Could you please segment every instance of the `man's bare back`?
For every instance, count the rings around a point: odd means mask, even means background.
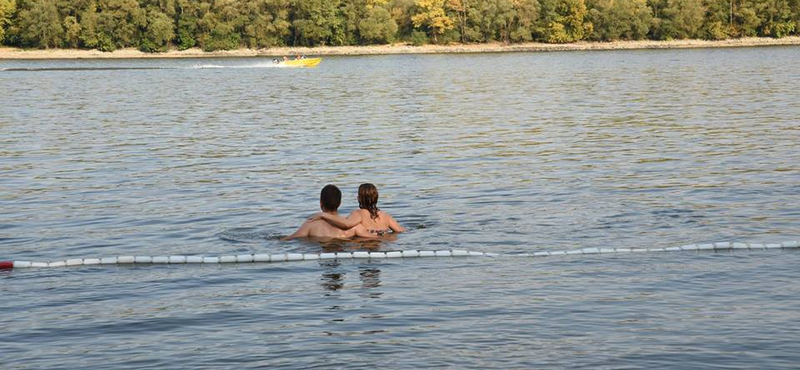
[[[305,237],[319,239],[345,239],[353,237],[355,233],[354,229],[343,230],[333,226],[323,220],[317,220],[313,221],[306,221],[298,230],[298,231],[288,237],[290,239],[298,237]]]
[[[307,221],[294,233],[283,240],[290,240],[296,238],[302,238],[304,237],[324,240],[329,239],[348,239],[357,236],[369,238],[374,237],[360,225],[347,230],[343,230],[330,224],[324,220],[318,219],[319,220]]]

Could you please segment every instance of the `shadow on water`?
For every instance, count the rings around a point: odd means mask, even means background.
[[[322,241],[316,241],[322,249],[322,252],[327,253],[362,250],[371,251],[376,251],[380,249],[383,243],[383,242],[397,240],[397,236],[393,235],[388,235],[378,239],[354,239],[350,240],[334,239]]]
[[[331,253],[349,251],[377,251],[381,249],[384,243],[397,241],[399,236],[390,234],[377,239],[298,239],[299,245],[295,244],[288,251],[300,253]],[[236,228],[219,232],[216,236],[221,240],[238,244],[254,244],[261,243],[268,241],[280,242],[286,235],[263,231],[260,231],[254,228]]]
[[[270,240],[277,241],[286,236],[281,234],[257,230],[253,228],[235,228],[227,230],[221,232],[216,235],[219,239],[230,242],[239,243],[263,242],[265,240]]]

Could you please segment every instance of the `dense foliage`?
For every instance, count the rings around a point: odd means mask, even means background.
[[[800,0],[0,0],[0,41],[7,45],[41,48],[83,48],[109,51],[125,47],[135,47],[149,52],[197,47],[209,50],[282,46],[353,45],[379,44],[406,41],[414,44],[460,42],[464,43],[498,41],[507,43],[533,41],[563,43],[585,40],[603,41],[649,39],[665,40],[694,38],[715,39],[750,36],[781,37],[800,33]]]

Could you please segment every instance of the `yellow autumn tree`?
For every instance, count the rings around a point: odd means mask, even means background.
[[[415,4],[417,8],[417,14],[411,17],[415,28],[427,28],[432,36],[434,43],[438,43],[438,36],[446,31],[454,28],[453,21],[447,15],[444,8],[445,4],[445,0],[416,0]]]

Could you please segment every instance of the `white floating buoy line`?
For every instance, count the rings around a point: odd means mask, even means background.
[[[791,249],[800,249],[800,242],[796,241],[787,242],[766,244],[726,242],[688,245],[677,247],[655,248],[586,248],[574,250],[546,251],[516,254],[505,254],[459,250],[411,250],[380,252],[357,251],[353,252],[315,253],[249,254],[214,256],[179,255],[169,256],[123,256],[100,258],[82,258],[43,262],[21,261],[0,261],[0,269],[68,267],[76,266],[113,265],[201,264],[264,263],[275,263],[297,261],[365,259],[418,258],[443,257],[504,257],[513,258],[600,254],[661,252],[698,251],[762,250]]]

